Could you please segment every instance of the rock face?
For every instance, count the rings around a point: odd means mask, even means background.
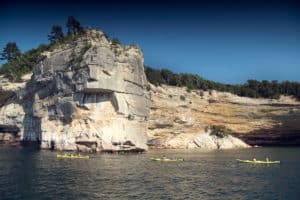
[[[231,149],[242,148],[246,148],[250,147],[250,146],[241,140],[237,138],[230,135],[220,138],[219,137],[210,135],[210,133],[206,132],[204,132],[197,135],[196,136],[188,145],[188,148],[193,149],[193,148],[212,149]]]
[[[195,148],[216,149],[243,148],[252,145],[300,145],[300,103],[289,97],[283,97],[279,100],[243,98],[227,93],[212,91],[189,91],[184,88],[165,86],[149,86],[145,76],[142,50],[135,46],[122,46],[118,44],[112,44],[101,31],[93,30],[88,30],[86,34],[69,43],[48,52],[44,52],[32,74],[25,75],[19,83],[12,83],[0,75],[0,143],[11,144],[35,142],[45,149],[92,151],[143,151],[147,149],[147,144],[152,148]],[[218,125],[232,131],[232,135],[221,138],[210,134],[210,127]]]
[[[86,34],[71,43],[50,52],[45,52],[33,72],[32,78],[20,87],[12,88],[5,88],[3,83],[0,84],[0,92],[6,95],[1,95],[0,122],[0,134],[10,134],[23,141],[38,141],[43,149],[50,149],[92,151],[142,151],[147,149],[147,121],[149,113],[150,98],[146,89],[147,81],[144,72],[142,51],[137,46],[121,46],[117,44],[113,44],[104,36],[103,32],[95,30],[88,30]]]
[[[248,147],[243,141],[251,145],[300,145],[300,102],[295,100],[290,97],[282,97],[278,100],[266,99],[256,99],[241,97],[228,93],[212,91],[194,91],[188,92],[186,88],[175,87],[163,85],[156,87],[151,84],[151,93],[152,101],[148,129],[149,142],[148,143],[151,148],[199,148],[216,149]],[[221,126],[232,131],[232,135],[224,138],[218,138],[209,134],[210,128],[215,125]]]

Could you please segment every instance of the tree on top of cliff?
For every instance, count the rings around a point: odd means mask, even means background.
[[[29,50],[22,54],[21,54],[17,57],[10,60],[6,63],[1,66],[0,70],[0,74],[4,74],[5,76],[6,77],[12,81],[18,81],[22,76],[23,75],[32,71],[34,67],[37,63],[38,57],[40,56],[41,52],[45,51],[48,47],[47,45],[42,44],[37,48]]]
[[[48,36],[48,38],[51,44],[52,44],[56,43],[60,41],[64,38],[64,34],[62,30],[62,27],[58,25],[53,25],[51,31],[51,32]]]
[[[8,43],[7,43],[5,47],[4,46],[2,53],[1,51],[1,55],[0,59],[3,60],[11,61],[11,60],[16,58],[20,56],[21,54],[21,52],[17,46],[15,42],[10,42]]]
[[[234,85],[218,83],[213,81],[207,80],[197,75],[184,73],[176,74],[169,70],[165,69],[156,69],[149,67],[145,67],[145,73],[149,82],[157,86],[163,84],[171,85],[176,86],[183,86],[187,87],[189,91],[193,89],[198,89],[206,91],[214,89],[213,90],[229,92],[237,95],[255,98],[273,98],[278,99],[282,95],[291,95],[295,96],[300,101],[300,83],[296,82],[292,82],[286,81],[280,83],[277,81],[269,81],[265,80],[261,81],[253,80],[248,80],[248,82],[244,84]]]
[[[74,18],[73,16],[69,16],[67,21],[66,25],[68,29],[68,35],[75,35],[84,33],[84,30],[79,21]]]
[[[120,45],[121,43],[119,39],[117,38],[112,38],[111,43],[112,41],[112,45]]]

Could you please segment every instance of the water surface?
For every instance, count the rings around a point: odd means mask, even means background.
[[[68,159],[59,159],[55,157],[57,152],[43,151],[27,148],[0,147],[0,199],[205,199],[300,199],[300,148],[258,148],[239,150],[209,151],[211,152],[179,150],[152,150],[143,154],[95,154],[90,160]],[[282,160],[281,165],[258,165],[239,163],[234,162],[236,158],[247,159],[265,159],[266,155],[272,160]],[[149,157],[158,157],[163,155],[176,158],[183,158],[187,161],[175,163],[150,161]]]

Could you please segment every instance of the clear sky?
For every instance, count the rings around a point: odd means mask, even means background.
[[[65,26],[67,16],[72,15],[80,21],[83,26],[92,26],[103,30],[111,37],[118,37],[123,44],[137,44],[144,50],[145,64],[157,68],[167,68],[175,72],[181,72],[194,73],[211,80],[226,83],[244,83],[247,79],[268,80],[283,80],[300,81],[300,2],[290,0],[238,0],[176,1],[160,1],[156,0],[148,1],[116,1],[110,0],[94,2],[89,0],[79,1],[48,0],[44,1],[28,1],[2,0],[0,6],[0,48],[2,49],[7,42],[14,40],[23,51],[36,47],[39,43],[47,43],[47,35],[54,24]]]

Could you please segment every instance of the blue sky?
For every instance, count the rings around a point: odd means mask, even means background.
[[[102,29],[112,37],[118,37],[125,44],[137,44],[143,49],[146,65],[158,68],[167,68],[175,72],[194,73],[211,80],[226,83],[244,83],[247,79],[270,80],[283,80],[300,81],[300,4],[296,1],[264,0],[266,1],[248,0],[240,1],[236,0],[224,1],[219,0],[203,1],[135,1],[108,1],[95,3],[87,0],[82,3],[69,3],[65,1],[32,1],[20,2],[12,0],[8,1],[3,0],[0,7],[0,48],[2,49],[7,42],[14,40],[23,51],[36,47],[39,43],[47,43],[47,37],[53,24],[65,25],[66,20],[69,15],[75,16],[83,26],[90,26]]]

